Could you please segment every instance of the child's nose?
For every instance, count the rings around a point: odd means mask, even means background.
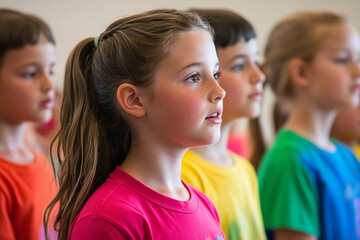
[[[53,87],[53,82],[52,78],[49,74],[45,74],[45,72],[42,77],[42,81],[41,88],[42,91],[46,92],[50,91]]]
[[[210,102],[217,102],[224,99],[226,93],[225,92],[225,91],[214,78],[212,81],[213,89],[210,95]]]
[[[252,66],[251,82],[254,83],[260,83],[258,82],[263,83],[265,80],[265,76],[264,74],[258,66],[257,64],[253,63],[252,64],[251,68]]]
[[[360,77],[360,63],[356,61],[355,60],[352,70],[354,71],[352,72],[355,78],[359,79]]]

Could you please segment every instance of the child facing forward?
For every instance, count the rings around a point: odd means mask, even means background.
[[[0,239],[34,239],[38,240],[43,232],[42,218],[46,207],[55,195],[55,185],[52,181],[52,171],[44,156],[25,143],[25,128],[26,122],[43,122],[51,119],[54,102],[53,75],[53,69],[55,62],[54,38],[49,28],[45,22],[37,17],[28,14],[6,9],[0,9]]]
[[[57,210],[56,224],[59,231],[59,239],[224,239],[215,207],[205,195],[181,181],[181,159],[186,150],[190,147],[213,143],[219,140],[222,108],[222,103],[225,93],[218,83],[218,69],[219,65],[210,29],[197,15],[183,11],[159,9],[119,19],[110,25],[99,37],[85,39],[76,46],[69,58],[67,63],[60,122],[60,129],[57,135],[59,148],[61,149],[59,178],[60,190],[47,211]],[[54,208],[54,203],[59,203],[59,209]]]
[[[219,9],[197,9],[196,12],[207,21],[215,29],[215,43],[217,54],[219,59],[221,76],[220,85],[226,92],[222,121],[220,141],[212,145],[193,148],[184,154],[182,176],[183,180],[205,193],[214,203],[218,211],[222,228],[227,239],[265,239],[265,235],[260,208],[257,179],[255,171],[249,161],[235,154],[227,149],[228,140],[232,128],[240,118],[250,118],[258,116],[261,111],[262,86],[264,81],[264,76],[258,67],[258,50],[254,28],[247,20],[232,11]]]
[[[283,127],[279,132],[274,143],[263,158],[258,174],[260,196],[265,228],[270,239],[360,239],[360,164],[347,146],[330,138],[330,130],[334,119],[338,110],[357,106],[359,102],[360,82],[360,67],[358,62],[360,55],[360,43],[358,31],[344,17],[332,12],[314,12],[308,11],[293,14],[280,21],[271,32],[266,46],[265,57],[269,83],[281,104],[290,104],[291,110]]]

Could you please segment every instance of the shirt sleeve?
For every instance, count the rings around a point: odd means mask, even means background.
[[[115,240],[136,239],[131,234],[131,233],[124,230],[116,227],[112,224],[98,216],[90,216],[83,219],[79,222],[76,225],[71,231],[69,239],[74,240],[90,239],[91,240],[104,240],[102,239],[111,240]]]
[[[0,190],[0,235],[0,239],[6,239],[8,240],[15,239],[15,237],[9,214],[9,210],[8,201],[6,197],[0,188]]]
[[[296,150],[284,149],[282,151],[272,152],[265,157],[258,173],[260,199],[265,228],[266,230],[270,231],[277,228],[289,228],[298,231],[304,232],[312,235],[319,236],[319,230],[318,199],[316,188],[314,182],[306,168],[302,163],[300,154]]]

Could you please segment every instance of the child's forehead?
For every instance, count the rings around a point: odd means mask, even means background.
[[[8,50],[5,54],[3,58],[3,64],[13,66],[13,67],[27,65],[31,63],[36,63],[45,61],[48,62],[55,62],[55,49],[54,45],[50,42],[46,40],[41,41],[34,45],[28,44],[21,48]]]
[[[249,39],[247,42],[244,37],[242,39],[234,44],[227,46],[223,48],[222,47],[218,47],[216,48],[217,52],[217,54],[222,56],[222,57],[226,56],[226,58],[230,58],[232,60],[236,60],[232,58],[235,58],[240,55],[253,56],[257,57],[259,55],[259,51],[257,43],[256,38]]]
[[[315,34],[317,34],[319,43],[322,47],[335,50],[340,50],[340,49],[360,52],[360,40],[359,33],[353,25],[346,23],[340,23],[342,24],[327,25],[321,26],[316,29]]]
[[[184,55],[184,52],[185,53],[191,56],[194,52],[196,50],[200,52],[209,50],[209,48],[215,48],[213,42],[211,34],[204,30],[198,29],[190,31],[189,31],[183,34],[178,38],[176,40],[173,45],[170,55]]]

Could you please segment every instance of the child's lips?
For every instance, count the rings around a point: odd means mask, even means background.
[[[222,110],[223,109],[218,109],[210,115],[205,118],[215,118],[213,117],[217,118],[221,118]]]
[[[54,101],[50,98],[47,99],[42,101],[41,100],[40,105],[41,107],[50,109],[54,107]]]
[[[221,124],[222,120],[221,118],[222,114],[222,109],[219,109],[217,110],[213,113],[205,118],[207,120],[211,121],[213,123],[217,124]]]
[[[261,100],[262,98],[262,93],[261,91],[257,91],[252,93],[248,96],[250,98],[248,99],[257,100]]]
[[[360,93],[360,84],[356,84],[352,86],[351,86],[350,90],[352,91],[350,92],[356,93]]]

